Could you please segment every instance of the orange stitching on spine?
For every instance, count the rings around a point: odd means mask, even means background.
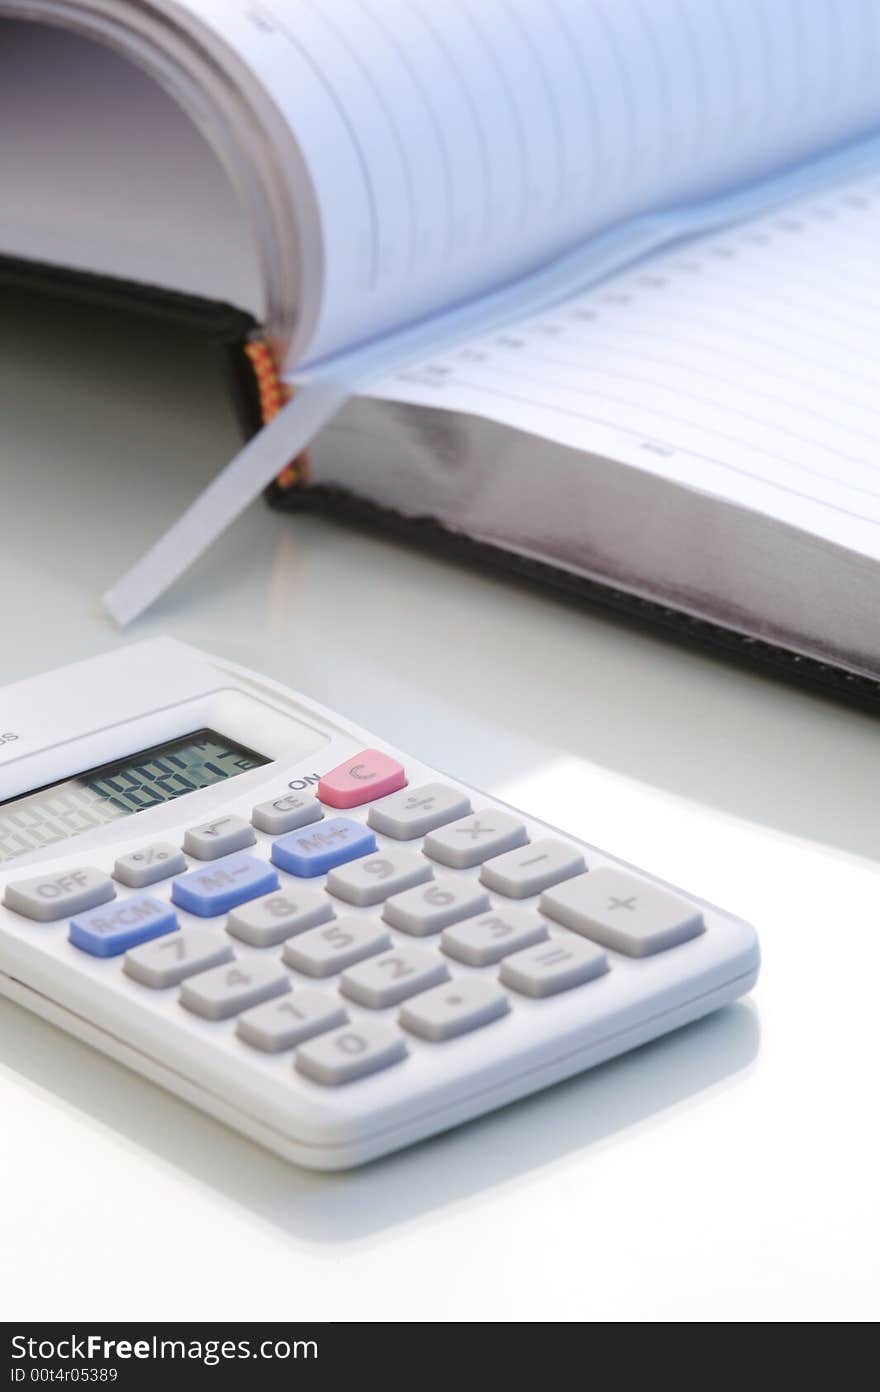
[[[263,424],[268,424],[294,394],[292,388],[282,381],[274,355],[268,343],[262,339],[254,338],[245,343],[245,352],[252,366],[256,381]],[[306,481],[308,470],[307,452],[303,452],[278,475],[276,482],[281,489],[288,489]]]

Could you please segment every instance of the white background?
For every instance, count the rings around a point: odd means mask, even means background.
[[[877,1092],[878,886],[880,741],[875,721],[680,650],[524,588],[488,579],[321,521],[272,515],[259,503],[128,638],[167,632],[285,681],[422,757],[754,920],[763,942],[764,973],[750,1001],[523,1103],[351,1175],[319,1176],[297,1171],[10,1004],[0,1002],[0,1306],[6,1319],[677,1319],[867,1319],[880,1315]],[[0,330],[0,677],[8,681],[127,642],[100,614],[96,597],[231,453],[238,437],[212,374],[145,331],[134,346],[105,332],[100,317],[47,315],[10,303]]]

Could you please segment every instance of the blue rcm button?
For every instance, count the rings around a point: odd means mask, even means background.
[[[288,834],[274,841],[270,857],[276,866],[292,874],[303,877],[314,877],[323,874],[336,866],[377,850],[374,833],[362,824],[349,818],[339,817],[324,821]]]
[[[177,917],[170,905],[150,896],[138,896],[110,903],[80,914],[72,919],[69,926],[69,941],[78,948],[96,957],[111,957],[178,928]]]
[[[172,886],[172,900],[179,907],[201,917],[210,917],[222,914],[246,901],[278,889],[279,881],[277,874],[268,863],[248,854],[234,854],[216,860],[175,879]]]

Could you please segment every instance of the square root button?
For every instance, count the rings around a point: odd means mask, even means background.
[[[609,949],[631,957],[644,957],[675,947],[704,932],[703,914],[692,902],[640,878],[612,868],[601,868],[567,881],[544,892],[539,903],[541,911],[556,922]]]

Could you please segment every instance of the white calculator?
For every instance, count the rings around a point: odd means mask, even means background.
[[[278,683],[172,640],[140,643],[0,690],[0,991],[290,1160],[317,1169],[347,1168],[496,1108],[702,1016],[748,991],[756,980],[760,950],[750,925],[419,762]]]

